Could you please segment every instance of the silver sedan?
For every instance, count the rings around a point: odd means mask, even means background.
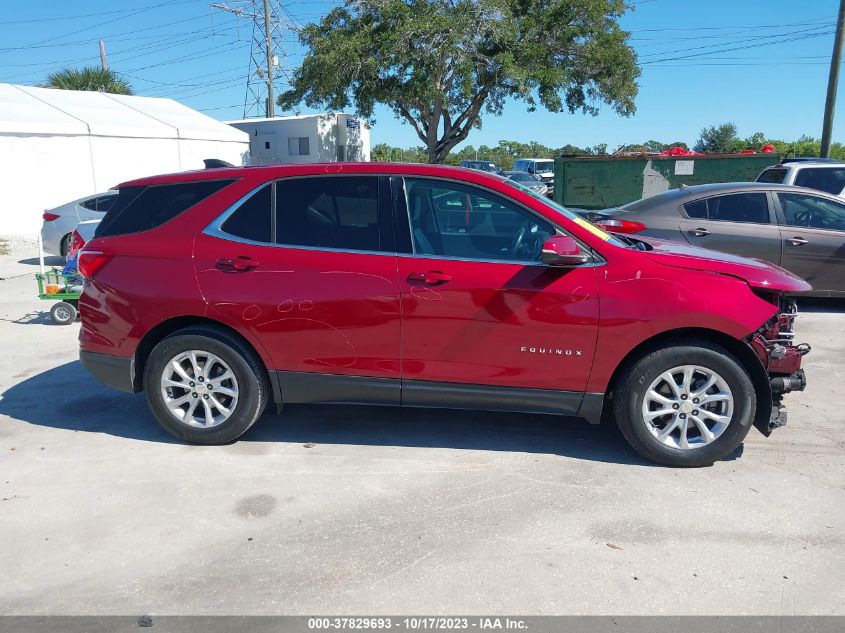
[[[84,197],[53,209],[46,210],[42,215],[43,221],[41,233],[44,251],[48,254],[66,256],[70,245],[71,236],[76,226],[81,222],[89,220],[100,220],[110,208],[117,196],[116,190]]]

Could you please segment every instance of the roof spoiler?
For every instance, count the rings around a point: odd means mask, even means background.
[[[203,159],[204,164],[206,169],[225,168],[231,168],[236,166],[226,161],[221,159],[212,158],[210,159]]]

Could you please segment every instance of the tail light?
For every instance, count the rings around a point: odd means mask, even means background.
[[[77,265],[78,270],[83,277],[90,279],[111,259],[111,255],[101,251],[87,250],[82,250],[79,254]]]
[[[608,231],[625,234],[632,234],[640,232],[648,227],[644,224],[636,221],[612,218],[595,220],[595,224],[596,224]]]
[[[42,215],[43,220],[46,221],[53,221],[59,218],[61,216],[59,215],[54,213],[48,212],[44,212]]]
[[[68,258],[72,258],[84,245],[85,241],[76,229],[72,232],[69,244],[67,255]]]

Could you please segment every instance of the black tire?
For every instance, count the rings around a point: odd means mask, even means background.
[[[246,432],[260,418],[272,395],[265,367],[255,352],[236,336],[224,330],[209,326],[193,326],[178,331],[165,338],[154,347],[145,364],[143,380],[147,399],[151,411],[163,428],[176,437],[191,443],[209,445],[225,444],[233,441]],[[192,426],[178,420],[169,410],[162,394],[160,380],[167,364],[183,351],[200,350],[216,355],[225,362],[235,375],[238,387],[238,400],[230,416],[218,425],[207,428]]]
[[[60,244],[60,253],[61,257],[66,257],[70,247],[70,241],[72,236],[71,232],[62,237]]]
[[[78,312],[76,307],[70,302],[61,301],[52,306],[50,312],[51,318],[56,325],[70,325],[76,320]]]
[[[687,339],[652,350],[625,369],[614,391],[614,413],[616,421],[623,435],[635,451],[645,458],[663,465],[678,467],[695,467],[708,466],[729,455],[741,444],[752,427],[756,408],[756,393],[751,379],[744,367],[727,349],[708,341]],[[684,449],[666,445],[653,435],[644,419],[642,409],[648,387],[664,372],[685,365],[697,365],[720,374],[733,394],[733,415],[723,432],[709,443],[693,448]]]

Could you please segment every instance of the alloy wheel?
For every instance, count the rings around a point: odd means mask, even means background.
[[[734,399],[730,388],[724,378],[711,369],[697,365],[683,365],[665,371],[654,380],[646,391],[642,406],[643,421],[651,434],[660,442],[670,447],[685,450],[694,449],[711,443],[724,433],[731,421],[734,410]]]
[[[219,357],[209,352],[201,350],[188,350],[173,357],[166,365],[161,375],[160,386],[164,402],[171,415],[178,421],[193,427],[208,428],[220,425],[231,416],[237,405],[239,392],[237,379],[228,364]]]

